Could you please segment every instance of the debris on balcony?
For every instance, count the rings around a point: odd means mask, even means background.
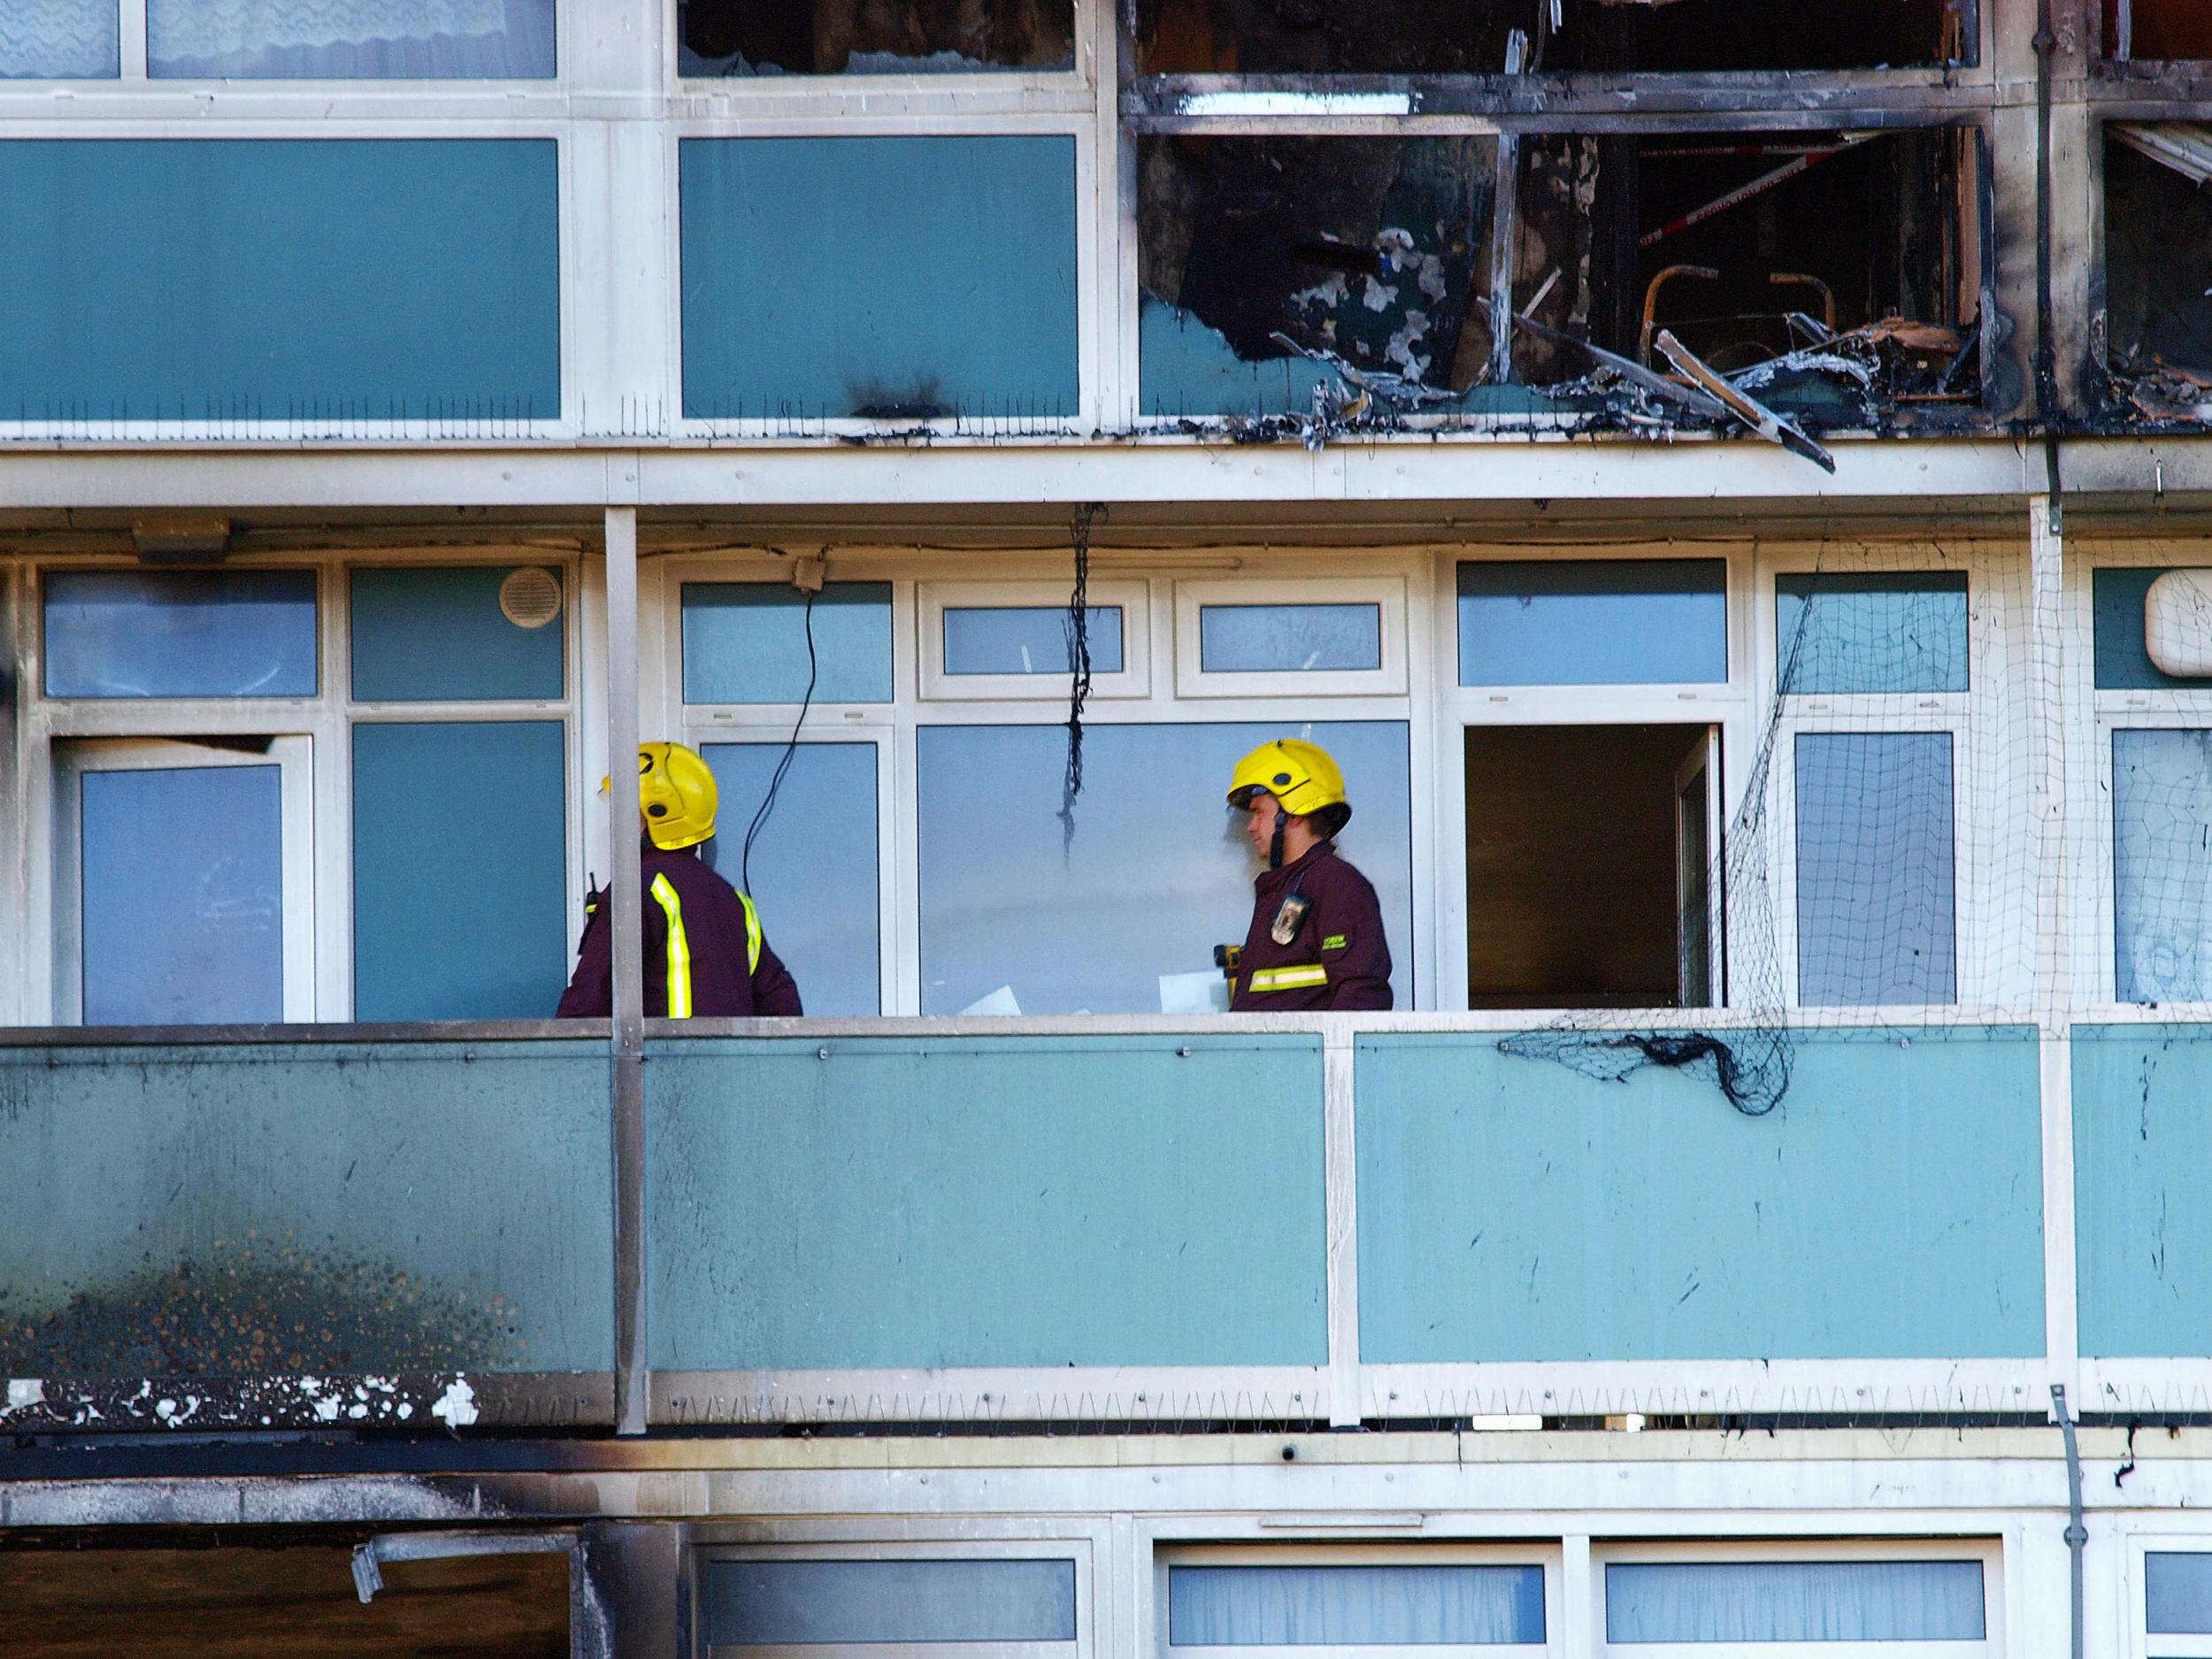
[[[679,13],[680,73],[687,75],[864,74],[968,73],[1010,69],[1064,69],[1073,66],[1073,0],[905,0],[889,6],[862,0],[680,0]]]
[[[2212,127],[2193,122],[2150,125],[2115,124],[2108,128],[2105,158],[2106,281],[2104,329],[2107,359],[2119,413],[2156,421],[2201,422],[2212,418]]]

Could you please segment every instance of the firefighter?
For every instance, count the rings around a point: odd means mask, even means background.
[[[1248,814],[1247,834],[1268,868],[1256,879],[1255,913],[1232,980],[1232,1009],[1240,1011],[1389,1009],[1391,961],[1375,890],[1359,872],[1337,854],[1333,842],[1352,814],[1340,770],[1326,751],[1310,742],[1282,738],[1255,749],[1238,764],[1226,795],[1231,805]]]
[[[714,834],[718,793],[714,777],[701,756],[680,743],[648,742],[639,749],[639,793],[641,834],[643,1011],[648,1018],[707,1016],[797,1016],[803,1011],[797,987],[765,940],[755,903],[703,862],[697,849]],[[574,974],[557,1009],[560,1018],[604,1016],[611,1013],[611,902],[603,892],[588,896],[586,922]]]

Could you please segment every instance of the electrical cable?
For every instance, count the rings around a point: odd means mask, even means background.
[[[771,815],[782,784],[795,757],[802,728],[817,687],[818,664],[811,619],[817,594],[809,590],[805,595],[803,626],[809,667],[807,685],[796,720],[784,750],[772,775],[765,794],[747,830],[741,854],[741,890],[750,895],[749,858],[757,836]]]

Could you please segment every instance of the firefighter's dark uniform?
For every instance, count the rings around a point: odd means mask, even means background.
[[[1262,873],[1255,881],[1256,905],[1232,989],[1232,1008],[1238,1011],[1303,1011],[1335,1010],[1389,1010],[1394,1004],[1389,979],[1392,965],[1377,897],[1370,882],[1325,841],[1288,865]],[[1289,945],[1278,944],[1272,936],[1272,926],[1284,902],[1295,892],[1311,905]]]
[[[648,846],[641,849],[643,1011],[647,1018],[706,1016],[798,1016],[803,1010],[796,984],[765,941],[754,905],[687,849],[668,851]],[[592,910],[582,937],[575,972],[557,1007],[558,1018],[604,1016],[611,1012],[612,903],[603,894]]]

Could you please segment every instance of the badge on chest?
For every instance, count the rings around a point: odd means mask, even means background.
[[[1269,931],[1271,939],[1279,946],[1288,946],[1294,941],[1311,908],[1311,902],[1301,893],[1294,892],[1283,900],[1275,914]]]

